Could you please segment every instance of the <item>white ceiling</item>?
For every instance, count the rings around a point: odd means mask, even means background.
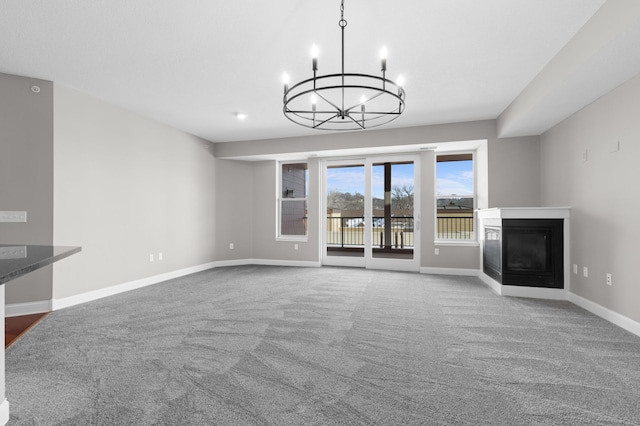
[[[226,142],[307,135],[317,133],[290,123],[282,114],[282,72],[287,71],[295,82],[311,76],[310,46],[315,42],[320,48],[319,73],[338,73],[340,56],[339,1],[283,0],[262,1],[236,0],[225,2],[214,0],[0,0],[0,72],[50,80],[73,88],[215,142]],[[405,76],[407,96],[406,112],[388,127],[402,127],[498,118],[599,9],[603,0],[345,0],[346,38],[346,72],[379,73],[379,51],[382,46],[388,47],[388,77]],[[640,73],[640,60],[625,50],[637,40],[635,31],[629,31],[625,44],[618,39],[597,63],[615,61],[614,53],[627,62],[624,74],[613,76],[619,80]],[[508,131],[513,134],[539,132],[582,106],[575,103],[554,116],[553,107],[545,106],[544,113],[553,116],[539,124],[526,123]],[[566,92],[572,81],[553,89],[567,103],[575,90]],[[590,72],[580,71],[581,84],[589,84]],[[250,115],[245,121],[236,120],[235,111]],[[594,72],[597,78],[608,77],[606,69]],[[604,86],[615,86],[623,81],[613,81]]]

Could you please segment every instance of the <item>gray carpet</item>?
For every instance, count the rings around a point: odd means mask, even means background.
[[[415,425],[640,425],[640,338],[623,330],[567,302],[497,297],[476,278],[434,276],[340,268],[299,268],[249,266],[216,269],[52,313],[6,352],[7,396],[11,405],[11,425]]]

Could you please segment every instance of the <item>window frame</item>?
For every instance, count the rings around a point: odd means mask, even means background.
[[[303,160],[277,161],[276,208],[276,241],[284,241],[307,242],[309,237],[308,222],[308,202],[309,180],[309,163],[307,159]],[[284,204],[289,202],[305,202],[305,210],[307,213],[305,231],[305,235],[298,235],[282,234],[282,214]],[[292,197],[287,197],[283,194],[285,193],[283,186],[283,167],[289,164],[306,164],[305,183],[305,192],[304,197],[300,197],[296,196]]]
[[[439,152],[434,155],[434,244],[441,246],[479,246],[478,224],[477,213],[476,215],[478,198],[477,183],[477,152],[473,150],[471,151]],[[438,162],[453,161],[456,160],[444,160],[438,161],[438,158],[447,157],[458,157],[469,156],[472,163],[473,187],[473,193],[471,197],[473,200],[472,214],[473,224],[473,238],[465,239],[440,238],[438,230],[438,199],[446,196],[439,196],[437,190],[437,180],[438,182],[437,166]],[[470,198],[468,197],[460,197],[463,198]]]

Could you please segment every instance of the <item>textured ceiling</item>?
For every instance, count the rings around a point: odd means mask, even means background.
[[[317,133],[292,124],[282,114],[282,72],[287,71],[295,82],[311,76],[310,46],[315,42],[320,48],[319,73],[338,73],[340,56],[339,1],[284,0],[264,1],[237,0],[226,2],[207,0],[62,0],[58,1],[0,0],[0,72],[50,80],[73,88],[215,142],[276,138]],[[605,0],[404,0],[393,2],[378,0],[345,0],[347,72],[378,73],[380,47],[388,47],[388,77],[393,79],[400,73],[406,78],[407,112],[388,127],[402,127],[497,118],[601,7]],[[234,112],[244,112],[250,117],[240,122],[234,117]],[[525,132],[539,132],[544,124],[527,128]],[[559,90],[564,100],[573,95]],[[525,125],[511,131],[522,134]]]

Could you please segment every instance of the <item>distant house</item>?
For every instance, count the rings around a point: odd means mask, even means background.
[[[437,213],[438,217],[472,217],[474,209],[474,199],[471,197],[458,197],[454,196],[441,197],[437,198]]]

